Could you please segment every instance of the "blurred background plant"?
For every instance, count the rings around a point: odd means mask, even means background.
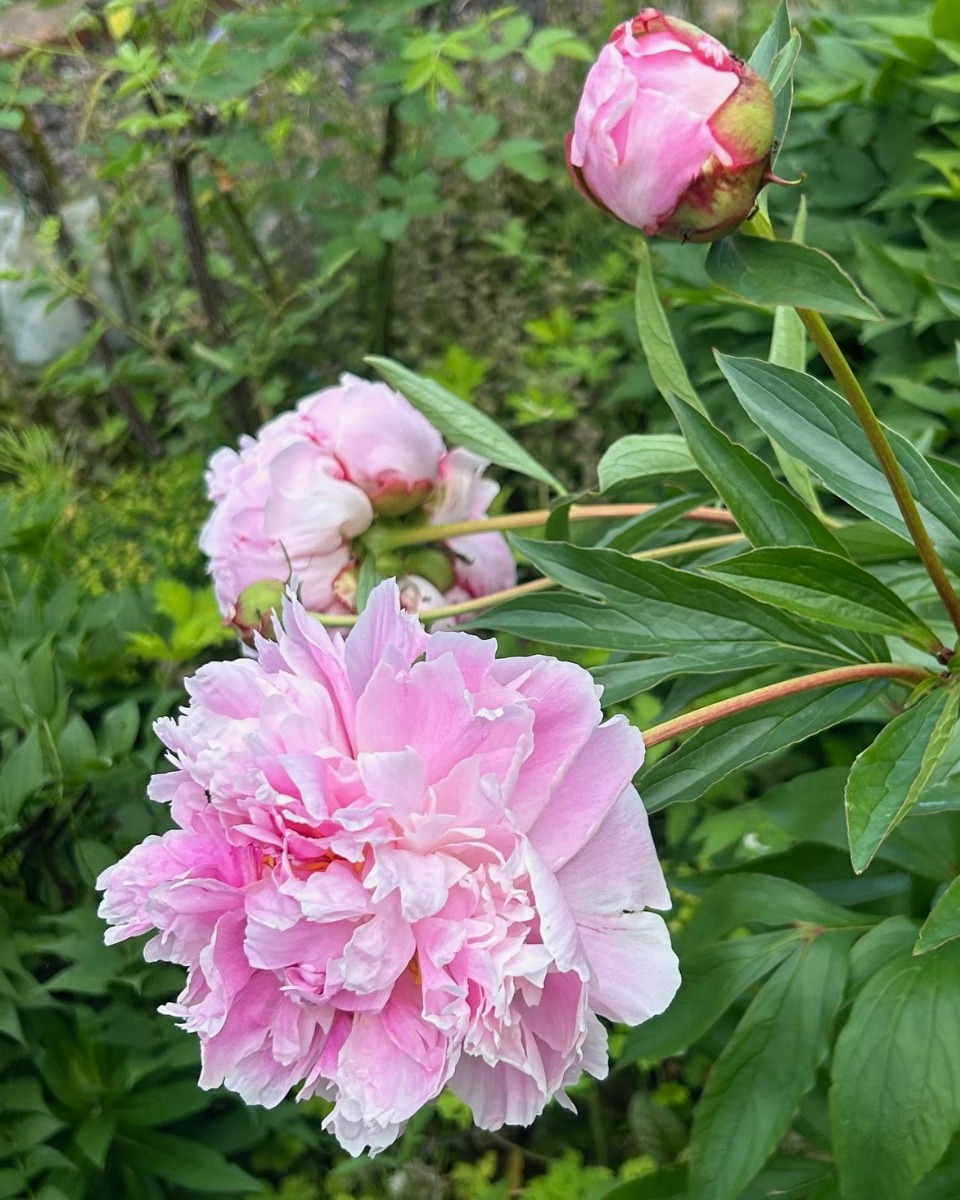
[[[109,0],[108,4],[0,5],[0,313],[4,359],[0,399],[0,815],[0,1196],[53,1200],[172,1200],[212,1193],[293,1200],[402,1198],[590,1200],[624,1181],[684,1162],[697,1089],[751,995],[750,986],[682,1064],[615,1032],[620,1064],[607,1083],[576,1088],[579,1119],[552,1108],[532,1129],[503,1136],[477,1133],[450,1097],[422,1115],[393,1151],[374,1161],[346,1161],[320,1129],[322,1104],[247,1110],[227,1094],[198,1091],[195,1043],[153,1012],[180,987],[179,971],[142,963],[138,949],[104,947],[91,884],[98,871],[163,821],[143,794],[159,753],[150,722],[182,701],[182,679],[207,658],[234,653],[205,582],[195,538],[206,513],[201,473],[206,454],[376,353],[393,355],[496,416],[573,490],[595,488],[602,450],[622,434],[676,432],[640,352],[632,308],[636,268],[624,230],[580,201],[567,181],[561,148],[593,50],[629,12],[606,1],[544,0],[501,9],[468,0],[296,0],[232,4]],[[807,236],[848,266],[885,313],[875,324],[835,322],[838,336],[885,419],[925,450],[955,456],[960,428],[960,205],[960,19],[949,0],[826,1],[794,12],[804,38],[792,126],[777,170],[806,184],[770,197],[775,221],[791,228],[803,195]],[[656,819],[675,881],[702,872],[747,871],[758,863],[888,918],[907,918],[930,899],[942,865],[930,849],[892,840],[871,877],[853,881],[833,819],[821,805],[798,824],[783,795],[796,775],[835,806],[840,773],[861,745],[856,725],[837,728],[759,770],[735,772],[697,805],[678,805]],[[711,348],[766,358],[771,316],[720,293],[703,270],[706,247],[655,246],[657,277],[688,372],[716,420],[761,454],[760,438],[723,386]],[[702,0],[682,13],[746,54],[772,15],[767,0]],[[834,1196],[787,1156],[744,1195]],[[690,702],[696,685],[676,684],[627,702],[640,724]],[[823,1151],[823,1113],[811,1097],[794,1138]],[[655,475],[630,498],[664,500],[677,494],[677,478]],[[509,504],[542,503],[533,485],[518,484]]]

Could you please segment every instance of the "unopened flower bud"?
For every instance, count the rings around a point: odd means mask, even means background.
[[[775,110],[770,89],[758,73],[697,27],[648,7],[632,20],[617,27],[589,73],[567,147],[567,161],[576,186],[591,201],[648,235],[695,242],[711,242],[735,230],[749,215],[769,172],[775,135]]]
[[[235,604],[230,606],[225,617],[225,624],[233,627],[245,641],[251,641],[254,631],[268,637],[272,632],[272,617],[274,612],[280,609],[285,586],[279,581],[267,579],[250,585],[242,591]]]
[[[422,547],[404,557],[405,574],[422,577],[441,592],[446,592],[456,584],[456,574],[450,554],[432,547]]]

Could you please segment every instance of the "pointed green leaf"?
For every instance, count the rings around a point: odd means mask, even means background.
[[[657,1061],[683,1052],[714,1025],[727,1009],[750,987],[766,976],[786,958],[804,935],[798,928],[723,941],[681,958],[681,987],[668,1009],[632,1030],[620,1058],[621,1062],[643,1058]]]
[[[496,464],[542,482],[559,493],[565,492],[563,485],[539,463],[495,421],[480,410],[457,397],[434,381],[419,375],[389,358],[370,356],[364,359],[377,370],[390,386],[401,392],[444,436],[449,444],[461,446],[485,457]]]
[[[922,927],[914,950],[914,954],[923,954],[935,950],[943,944],[960,936],[960,875],[950,883],[941,896],[927,918]]]
[[[641,240],[638,251],[639,263],[635,294],[635,314],[641,344],[654,384],[665,400],[674,395],[702,413],[703,408],[680,357],[660,300],[653,271],[649,247],[645,240]]]
[[[951,941],[932,954],[912,958],[907,952],[890,960],[869,979],[857,997],[837,1042],[833,1060],[830,1102],[834,1152],[844,1200],[909,1200],[921,1179],[937,1164],[960,1125],[960,944]]]
[[[675,750],[640,772],[639,786],[647,810],[652,812],[671,804],[696,800],[710,787],[735,771],[760,763],[795,743],[849,719],[880,694],[886,685],[882,680],[870,680],[832,688],[799,693],[714,722],[691,735]]]
[[[808,925],[839,929],[862,925],[866,930],[877,924],[879,918],[844,908],[824,899],[813,891],[791,880],[759,873],[749,873],[724,875],[706,892],[689,923],[678,936],[678,948],[682,957],[707,948],[734,930],[746,925],[758,924],[770,927]]]
[[[774,60],[779,52],[787,45],[791,36],[791,28],[786,0],[780,0],[769,25],[762,35],[749,60],[749,65],[764,78],[768,77]]]
[[[748,416],[769,436],[795,457],[806,463],[827,488],[866,516],[902,536],[908,536],[900,511],[863,431],[846,400],[824,384],[807,375],[753,359],[732,358],[717,355],[719,365]],[[960,568],[960,500],[908,440],[887,427],[886,432],[935,545],[947,561]]]
[[[814,549],[778,547],[757,550],[706,568],[710,574],[758,599],[786,609],[796,614],[867,633],[900,637],[926,651],[939,646],[939,638],[895,593],[866,571],[844,557]]]
[[[239,1167],[229,1162],[217,1151],[188,1138],[147,1130],[138,1133],[136,1138],[118,1137],[115,1144],[125,1150],[125,1156],[140,1169],[180,1187],[206,1193],[249,1193],[262,1191],[262,1184]]]
[[[832,642],[827,632],[753,600],[724,585],[654,561],[635,559],[611,550],[516,538],[515,545],[538,569],[564,587],[605,602],[576,607],[576,598],[542,594],[501,605],[478,621],[488,628],[507,628],[516,614],[562,612],[569,618],[586,620],[588,627],[580,634],[605,638],[587,644],[659,656],[682,655],[693,650],[727,670],[776,661],[833,663],[850,660],[846,651]],[[545,615],[539,638],[552,640],[550,617]]]
[[[656,435],[628,435],[613,443],[603,455],[598,466],[599,488],[605,492],[629,481],[664,475],[677,475],[699,471],[683,438],[676,435],[660,434]]]
[[[859,755],[852,765],[845,790],[845,807],[852,865],[857,873],[864,871],[887,836],[908,813],[922,793],[956,726],[960,690],[941,688],[928,694],[884,727],[872,744]]]
[[[681,404],[673,403],[672,407],[697,465],[713,485],[744,533],[755,546],[800,544],[842,554],[842,547],[826,527],[775,478],[766,464],[743,447],[732,441],[705,417]]]
[[[712,244],[705,264],[707,273],[714,283],[752,303],[763,306],[784,306],[812,309],[822,313],[872,320],[880,319],[881,313],[867,298],[852,279],[828,254],[798,242],[773,241],[741,234],[734,234]]]
[[[807,1091],[814,1085],[817,1068],[827,1055],[836,1016],[844,996],[852,934],[846,931],[821,934],[804,942],[760,989],[710,1073],[695,1113],[690,1146],[690,1191],[701,1200],[738,1200],[746,1184],[757,1174],[787,1129]]]

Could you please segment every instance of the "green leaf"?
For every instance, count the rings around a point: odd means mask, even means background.
[[[613,1184],[610,1189],[601,1193],[595,1200],[692,1200],[686,1191],[687,1173],[686,1165],[676,1166],[634,1179]]]
[[[749,65],[763,77],[767,79],[775,57],[790,42],[791,30],[788,10],[786,0],[780,0],[769,25],[761,37],[749,60]]]
[[[681,404],[672,404],[673,409],[697,465],[713,485],[746,536],[755,546],[800,544],[842,554],[842,546],[819,519],[774,477],[767,465],[743,447],[733,442],[704,416]]]
[[[681,986],[669,1008],[631,1031],[620,1057],[620,1061],[632,1061],[641,1058],[657,1061],[683,1052],[714,1025],[723,1014],[746,990],[768,974],[786,958],[804,935],[801,930],[794,929],[723,941],[681,958]]]
[[[758,599],[786,609],[796,614],[867,633],[901,637],[924,651],[939,648],[939,638],[897,595],[869,573],[843,557],[816,549],[789,547],[773,547],[754,551],[706,568],[710,574]]]
[[[943,40],[960,42],[960,10],[954,0],[936,0],[933,8],[931,25],[933,36]]]
[[[881,319],[880,311],[867,298],[848,274],[826,253],[796,242],[768,240],[734,233],[712,244],[705,265],[707,273],[714,283],[751,303],[763,306],[785,306],[811,309],[823,313],[869,320]]]
[[[116,1121],[110,1114],[103,1114],[82,1120],[74,1129],[73,1138],[74,1142],[83,1155],[97,1168],[103,1170],[116,1130]]]
[[[714,674],[726,670],[722,663],[713,663],[707,667],[687,657],[657,657],[602,665],[591,669],[591,673],[598,684],[603,687],[602,703],[607,706],[619,703],[641,692],[647,691],[666,680],[685,674]]]
[[[699,471],[683,438],[676,435],[664,434],[628,435],[613,443],[603,455],[598,466],[598,477],[601,491],[608,491],[625,482],[663,475],[677,475]]]
[[[709,1074],[695,1113],[690,1146],[690,1191],[701,1200],[736,1200],[776,1147],[807,1092],[814,1083],[817,1069],[828,1053],[833,1026],[844,995],[852,933],[834,932],[808,938],[760,989]]]
[[[860,512],[899,535],[909,537],[900,511],[863,431],[846,400],[819,381],[807,375],[757,360],[717,356],[719,365],[748,416],[769,436],[795,457],[806,463],[825,486]],[[960,500],[908,440],[887,427],[886,432],[935,545],[947,561],[960,568]]]
[[[951,941],[932,954],[914,957],[907,954],[894,958],[869,979],[854,1002],[848,1020],[837,1041],[833,1062],[830,1105],[834,1152],[844,1200],[908,1200],[919,1182],[939,1161],[960,1124],[960,946]]]
[[[14,823],[24,802],[41,787],[45,778],[43,757],[38,729],[34,726],[23,741],[8,755],[0,768],[0,833]]]
[[[940,688],[928,694],[884,727],[870,746],[860,753],[851,768],[845,792],[845,807],[852,865],[858,874],[865,870],[888,835],[913,807],[928,782],[956,726],[960,690]]]
[[[481,411],[457,397],[435,382],[417,374],[388,358],[369,356],[364,360],[373,366],[391,386],[402,393],[444,436],[449,442],[482,455],[494,463],[540,481],[559,493],[566,491],[562,484],[491,418]]]
[[[651,813],[670,804],[696,800],[710,787],[735,771],[760,763],[795,743],[849,719],[880,694],[886,685],[883,680],[869,680],[827,689],[798,693],[714,722],[691,735],[678,748],[640,773],[639,786],[646,807]]]
[[[940,897],[924,923],[914,949],[914,954],[925,954],[960,936],[960,875],[950,884]]]
[[[136,1140],[118,1137],[117,1146],[123,1145],[126,1158],[140,1169],[178,1186],[208,1193],[260,1192],[262,1184],[237,1166],[228,1162],[221,1154],[196,1141],[157,1132],[138,1134]]]
[[[588,549],[565,544],[514,538],[517,548],[536,568],[562,586],[605,603],[585,605],[575,597],[544,594],[502,604],[479,620],[486,627],[519,631],[511,618],[514,614],[559,613],[587,624],[582,632],[557,630],[560,635],[601,639],[568,643],[627,650],[640,654],[684,657],[692,654],[725,670],[778,663],[831,663],[849,660],[845,653],[816,628],[751,599],[727,586],[654,561],[635,559],[607,549]],[[550,642],[554,636],[547,615],[534,635]]]
[[[701,412],[703,408],[680,357],[658,294],[648,243],[641,239],[638,251],[639,262],[635,293],[635,316],[641,344],[654,384],[665,400],[675,396]]]

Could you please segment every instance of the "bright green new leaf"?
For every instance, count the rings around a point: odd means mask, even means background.
[[[603,455],[598,466],[598,476],[601,490],[606,492],[626,482],[664,475],[677,475],[697,472],[698,468],[683,438],[676,435],[666,434],[628,435],[613,443]]]
[[[922,954],[935,950],[943,944],[960,936],[960,875],[951,883],[941,896],[925,921],[913,953]]]
[[[775,478],[765,463],[731,439],[704,416],[679,403],[673,403],[672,407],[697,465],[713,485],[746,536],[755,546],[776,545],[804,545],[843,554],[842,546],[815,515]]]
[[[461,446],[482,455],[498,465],[518,472],[543,483],[559,493],[566,491],[558,479],[543,467],[495,421],[480,410],[460,399],[432,380],[419,375],[388,358],[370,356],[364,360],[371,364],[391,386],[402,393],[444,436],[449,443]]]
[[[927,695],[884,727],[872,744],[862,751],[852,765],[845,790],[845,806],[852,865],[857,873],[864,871],[887,836],[913,807],[929,780],[955,729],[960,698],[960,690],[941,688]]]
[[[830,1102],[834,1154],[839,1170],[842,1200],[909,1200],[921,1179],[935,1166],[960,1126],[960,943],[950,942],[931,954],[915,957],[905,952],[887,962],[864,985],[838,1038],[833,1060]]]
[[[810,376],[760,361],[717,355],[719,365],[748,416],[770,437],[795,457],[806,463],[827,488],[866,516],[902,536],[908,536],[900,511],[863,431],[845,398]],[[889,428],[885,431],[920,509],[920,513],[935,545],[948,562],[960,567],[960,500],[927,461],[905,438]]]
[[[935,0],[932,13],[932,30],[934,37],[949,41],[960,42],[960,9],[954,0]]]
[[[866,571],[844,557],[814,549],[794,547],[771,547],[754,551],[706,568],[710,574],[756,598],[786,609],[791,612],[862,632],[902,638],[925,650],[939,647],[939,638],[895,593]]]
[[[743,1189],[775,1149],[808,1090],[813,1086],[818,1067],[828,1054],[835,1018],[844,997],[850,945],[855,934],[846,931],[823,933],[806,941],[762,986],[711,1070],[695,1113],[690,1146],[690,1191],[700,1200],[739,1200]]]
[[[639,262],[635,294],[635,316],[641,344],[654,384],[665,399],[677,397],[701,412],[703,407],[690,380],[675,343],[658,293],[648,244],[641,239],[638,251]]]
[[[853,280],[829,255],[800,243],[785,241],[773,241],[740,234],[734,234],[713,243],[706,261],[706,271],[715,284],[754,304],[765,306],[785,306],[812,309],[819,312],[868,320],[880,319],[880,312],[862,292]]]
[[[631,1030],[619,1061],[631,1061],[642,1058],[658,1061],[683,1052],[714,1025],[727,1009],[750,987],[772,971],[789,955],[804,934],[797,928],[744,938],[736,938],[705,947],[681,960],[681,988],[666,1011]]]

